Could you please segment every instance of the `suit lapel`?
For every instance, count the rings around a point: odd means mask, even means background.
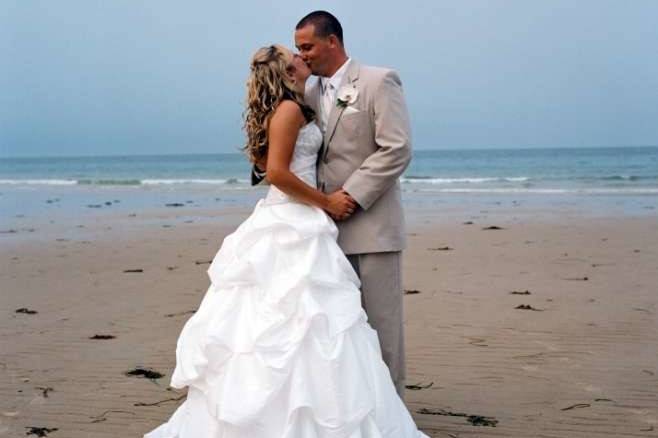
[[[336,129],[338,123],[346,107],[338,107],[335,100],[334,103],[330,111],[326,129],[324,133],[324,150],[323,157],[326,156],[327,151]],[[339,91],[342,86],[349,84],[353,84],[359,79],[359,65],[355,60],[351,60],[339,86]]]

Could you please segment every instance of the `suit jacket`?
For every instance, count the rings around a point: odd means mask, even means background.
[[[402,206],[399,178],[411,161],[411,136],[407,109],[399,76],[395,71],[384,68],[361,65],[352,59],[339,87],[338,96],[343,86],[354,86],[358,92],[356,101],[346,107],[335,104],[329,114],[323,145],[318,156],[317,178],[318,188],[327,194],[342,188],[354,198],[360,207],[347,219],[336,223],[339,231],[338,244],[346,254],[398,251],[406,248],[405,222]],[[318,80],[311,80],[307,85],[305,96],[307,102],[319,115],[320,111],[321,88]]]

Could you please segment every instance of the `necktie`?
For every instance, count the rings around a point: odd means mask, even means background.
[[[333,92],[334,88],[332,84],[327,80],[324,84],[322,100],[322,117],[323,131],[326,131],[329,117],[331,109],[333,102]]]

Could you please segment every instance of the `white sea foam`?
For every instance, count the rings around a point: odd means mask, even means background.
[[[250,184],[249,180],[234,178],[228,178],[226,179],[145,179],[141,180],[137,179],[40,179],[0,179],[0,185],[51,185],[55,186],[72,185],[125,186],[156,185],[191,184],[217,185]]]
[[[415,177],[405,177],[400,180],[404,183],[419,184],[442,184],[465,183],[479,183],[502,182],[524,182],[529,180],[529,177],[472,177],[450,178]]]
[[[175,184],[213,184],[217,185],[230,184],[248,184],[250,180],[233,178],[226,179],[144,179],[140,181],[144,185],[152,185]]]
[[[0,179],[0,184],[15,185],[74,185],[79,184],[77,180],[51,179]]]
[[[603,195],[607,194],[614,195],[616,194],[621,195],[627,194],[640,195],[653,195],[658,194],[658,188],[578,188],[566,189],[548,188],[544,189],[536,188],[498,188],[493,187],[489,188],[423,188],[413,189],[413,191],[439,193],[480,193],[485,194],[489,193],[494,194],[582,194]]]

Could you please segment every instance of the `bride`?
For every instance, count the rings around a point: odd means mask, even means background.
[[[264,162],[267,156],[267,177],[271,185],[265,198],[259,200],[250,216],[225,238],[208,270],[211,283],[196,313],[186,322],[177,341],[176,364],[170,383],[173,388],[188,387],[187,398],[167,422],[143,436],[153,438],[428,438],[418,430],[399,396],[383,360],[377,336],[361,306],[359,278],[336,242],[338,231],[332,218],[349,216],[355,207],[349,196],[341,191],[328,195],[316,189],[316,159],[323,140],[312,110],[303,103],[303,89],[311,71],[300,58],[283,46],[275,45],[258,50],[251,61],[245,122],[248,140],[245,149],[251,162]]]

